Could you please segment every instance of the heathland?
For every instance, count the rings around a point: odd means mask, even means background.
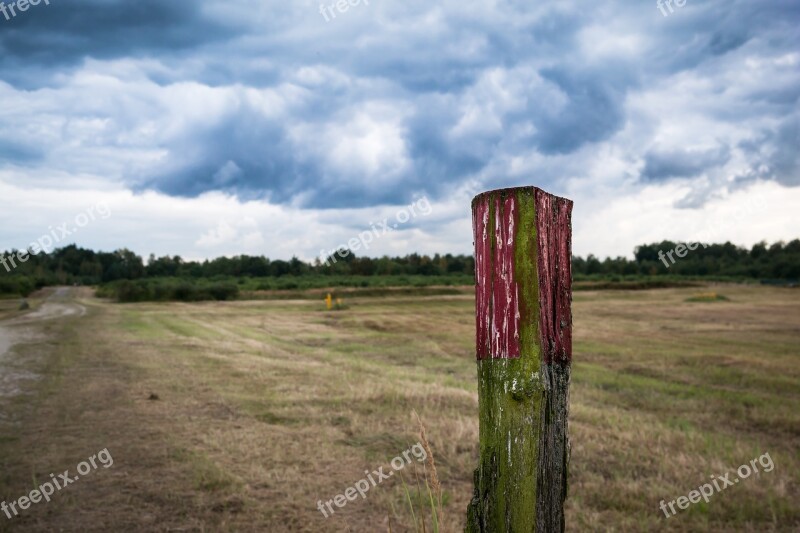
[[[115,461],[10,520],[0,514],[0,530],[27,531],[77,530],[94,531],[413,531],[413,518],[427,517],[427,531],[433,531],[424,476],[416,481],[412,469],[387,480],[325,519],[316,503],[331,499],[420,440],[414,411],[424,423],[443,492],[442,507],[445,532],[462,529],[478,454],[477,386],[474,353],[474,299],[470,288],[450,287],[454,294],[363,296],[348,294],[339,310],[328,311],[321,300],[264,300],[184,303],[175,302],[113,303],[84,288],[39,291],[30,296],[31,311],[19,312],[15,301],[0,302],[0,350],[7,349],[0,357],[0,381],[7,393],[0,396],[0,501],[14,501],[48,478],[107,448]],[[574,293],[574,348],[570,416],[571,453],[567,513],[567,531],[797,531],[800,526],[800,296],[796,289],[719,283],[708,287],[629,291],[584,291]],[[666,519],[659,502],[673,500],[768,453],[775,465],[770,472],[760,472]]]

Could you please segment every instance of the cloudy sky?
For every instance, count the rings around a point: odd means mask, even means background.
[[[800,3],[796,0],[692,0],[659,8],[655,1],[401,0],[343,0],[338,7],[309,0],[51,0],[11,11],[7,1],[0,27],[0,249],[22,248],[46,234],[97,249],[129,248],[141,254],[178,254],[192,259],[244,253],[310,259],[385,221],[398,227],[374,240],[367,255],[472,251],[469,199],[482,190],[532,184],[574,200],[574,253],[630,256],[634,245],[664,238],[726,240],[742,245],[800,237]]]

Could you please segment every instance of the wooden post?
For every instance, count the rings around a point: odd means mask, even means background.
[[[572,201],[551,195],[535,187],[521,187],[486,192],[474,197],[472,204],[476,270],[476,348],[479,384],[480,460],[474,475],[474,495],[468,509],[466,532],[542,532],[565,531],[563,505],[566,497],[569,450],[568,433],[568,394],[571,358],[571,221]]]

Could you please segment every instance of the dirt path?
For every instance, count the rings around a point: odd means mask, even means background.
[[[53,290],[38,309],[9,320],[0,321],[0,398],[4,397],[8,398],[20,394],[22,390],[21,386],[24,381],[38,379],[38,375],[23,365],[11,364],[11,352],[15,345],[39,341],[42,337],[41,324],[48,321],[55,320],[70,316],[84,316],[87,308],[75,302],[76,290],[70,287],[58,287]]]
[[[46,299],[44,303],[36,310],[13,319],[4,322],[0,322],[0,332],[8,326],[28,325],[43,321],[61,318],[67,316],[77,315],[82,316],[86,314],[86,308],[74,301],[76,294],[76,290],[71,287],[57,287]]]

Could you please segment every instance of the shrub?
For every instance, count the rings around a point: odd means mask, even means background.
[[[192,281],[166,278],[164,279],[127,281],[129,280],[122,280],[110,283],[100,287],[96,292],[96,296],[114,298],[118,301],[124,303],[148,301],[177,301],[190,302],[208,300],[233,300],[239,295],[239,288],[237,284],[230,282],[224,282]]]
[[[0,279],[0,295],[6,295],[27,297],[37,288],[35,281],[26,276],[2,276]]]

